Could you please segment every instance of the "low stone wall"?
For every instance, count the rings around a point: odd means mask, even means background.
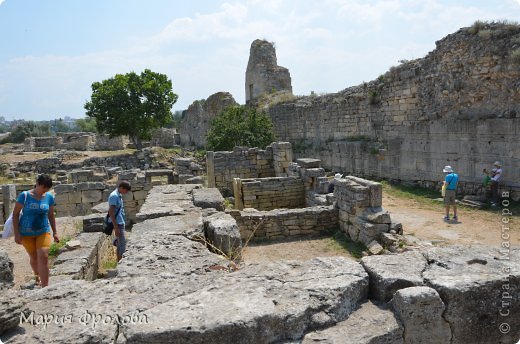
[[[128,138],[124,136],[119,136],[111,138],[109,135],[97,135],[96,138],[94,148],[96,150],[121,150],[125,149],[128,142]]]
[[[111,243],[111,238],[103,233],[81,233],[72,240],[78,240],[81,247],[60,253],[54,262],[54,266],[50,271],[50,279],[53,284],[58,281],[74,279],[83,279],[92,281],[97,278],[99,267],[102,266],[103,261],[107,261],[112,255],[110,251],[114,249]]]
[[[279,208],[298,208],[305,207],[305,190],[303,181],[301,179],[292,177],[271,177],[273,178],[249,179],[234,178],[233,184],[235,201],[235,208],[239,210],[246,208],[254,208],[258,210],[271,210]]]
[[[341,229],[354,241],[368,245],[373,241],[379,241],[381,234],[389,232],[392,228],[392,224],[389,213],[382,208],[382,184],[351,176],[348,176],[344,179],[335,180],[334,195],[336,199],[336,205],[339,210],[339,224]]]
[[[150,141],[151,146],[156,146],[166,148],[172,148],[180,144],[180,136],[177,132],[175,128],[170,129],[168,128],[159,128],[153,132],[151,142]]]
[[[233,178],[262,178],[288,175],[290,162],[292,161],[292,151],[290,143],[286,142],[274,142],[263,150],[257,148],[235,147],[233,151],[207,152],[207,161],[208,187],[216,187],[225,193],[231,193],[233,189]]]
[[[92,208],[97,205],[103,202],[107,202],[110,194],[115,188],[115,185],[108,186],[102,183],[96,182],[85,182],[77,184],[63,184],[56,186],[55,190],[56,194],[56,204],[55,208],[58,217],[67,216],[84,216],[92,213]],[[151,185],[143,182],[132,182],[132,190],[123,196],[125,214],[130,223],[136,223],[136,216],[145,200],[149,190],[151,189]],[[108,209],[108,203],[106,208]]]
[[[103,194],[106,187],[103,183],[97,182],[85,182],[77,184],[63,184],[55,186],[55,203],[56,201],[55,209],[58,217],[67,216],[83,216],[91,213],[91,208],[103,201]]]
[[[310,235],[322,235],[330,232],[338,228],[338,210],[331,206],[320,206],[316,207],[293,209],[280,209],[269,211],[263,211],[249,210],[243,211],[233,210],[230,213],[235,219],[240,230],[242,240],[253,239],[266,239],[270,240],[290,237]]]

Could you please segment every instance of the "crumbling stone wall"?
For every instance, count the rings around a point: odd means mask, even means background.
[[[156,146],[166,148],[171,148],[176,146],[180,144],[180,137],[177,133],[176,128],[159,128],[153,132],[151,142],[151,146]]]
[[[96,137],[94,149],[97,150],[121,150],[125,149],[129,141],[128,137],[123,136],[119,136],[111,138],[109,135],[98,134]]]
[[[211,120],[222,112],[226,108],[237,104],[232,95],[227,92],[219,92],[210,96],[205,100],[198,100],[192,103],[184,113],[180,126],[180,143],[185,146],[205,147],[207,141],[206,136],[209,129]]]
[[[77,150],[81,151],[92,150],[120,150],[125,149],[129,138],[122,136],[111,138],[107,135],[81,132],[71,132],[61,133],[62,132],[56,134],[56,136],[46,137],[29,137],[24,140],[24,151],[41,151],[66,150]]]
[[[241,210],[245,208],[253,208],[259,210],[271,210],[281,208],[298,208],[305,207],[305,189],[302,179],[291,177],[272,177],[274,178],[246,179],[235,178],[233,183],[235,202],[235,208]]]
[[[283,177],[289,175],[289,167],[292,160],[292,149],[290,143],[286,142],[274,142],[263,150],[257,148],[235,147],[233,151],[207,152],[207,169],[208,187],[216,187],[222,192],[229,193],[233,193],[233,178],[247,179],[252,178]]]
[[[264,93],[271,93],[279,91],[287,91],[292,93],[291,77],[287,68],[279,66],[278,67],[276,53],[273,43],[263,40],[258,39],[252,42],[250,50],[250,55],[247,67],[245,79],[245,86],[246,102],[252,100],[256,99]]]
[[[105,185],[100,182],[83,182],[85,183],[73,184],[65,184],[57,185],[54,189],[56,194],[55,199],[56,204],[55,209],[58,217],[67,216],[83,216],[91,213],[92,207],[103,201],[103,192],[105,189]]]
[[[115,185],[108,185],[98,182],[85,182],[76,184],[65,184],[57,185],[54,190],[56,194],[55,199],[56,203],[55,208],[58,217],[69,216],[84,216],[92,213],[92,208],[101,203],[106,203],[110,194],[116,187]],[[132,190],[123,196],[125,213],[128,220],[132,222],[136,222],[136,215],[144,202],[148,193],[153,185],[146,183],[143,176],[141,181],[132,180]],[[108,203],[105,210],[108,211]]]
[[[401,64],[369,83],[349,88],[333,94],[304,97],[271,106],[268,111],[273,121],[276,137],[292,142],[296,157],[304,156],[320,158],[325,168],[368,178],[384,178],[407,181],[415,181],[424,186],[436,186],[443,176],[442,169],[443,165],[452,165],[461,177],[460,190],[469,193],[481,193],[482,169],[488,167],[496,160],[502,161],[504,171],[504,185],[517,192],[515,198],[519,198],[520,182],[520,141],[517,136],[520,129],[520,89],[518,85],[520,66],[514,63],[510,53],[519,48],[520,26],[493,24],[485,27],[485,35],[464,28],[436,42],[436,49],[423,58]]]
[[[287,237],[317,235],[322,235],[330,232],[338,228],[338,210],[333,207],[319,206],[315,207],[292,209],[279,209],[268,211],[260,211],[249,209],[245,211],[233,210],[230,213],[235,219],[240,230],[242,240],[253,239],[262,239],[273,240]]]
[[[25,139],[24,144],[24,151],[50,151],[58,149],[62,146],[63,141],[62,137],[54,136],[52,137],[29,137]]]
[[[339,210],[339,223],[340,227],[353,241],[362,243],[368,245],[373,241],[380,242],[381,234],[389,232],[393,228],[390,214],[382,208],[382,185],[379,183],[351,176],[347,176],[346,178],[334,181],[334,194],[336,201],[336,205]]]

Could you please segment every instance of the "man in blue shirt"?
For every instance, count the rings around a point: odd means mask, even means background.
[[[443,172],[447,174],[444,180],[444,184],[446,187],[444,199],[444,203],[446,208],[446,215],[443,220],[448,221],[450,218],[449,213],[450,205],[454,206],[453,207],[453,214],[454,212],[453,220],[456,221],[458,220],[457,214],[456,201],[456,195],[457,185],[459,177],[454,171],[452,167],[448,165],[444,167]]]
[[[118,189],[117,187],[110,195],[108,199],[109,209],[109,217],[108,221],[114,224],[114,232],[115,238],[113,242],[117,249],[117,257],[118,261],[121,260],[122,256],[126,249],[126,245],[125,228],[126,217],[124,209],[124,205],[122,196],[131,190],[131,186],[129,182],[124,180],[119,183]]]

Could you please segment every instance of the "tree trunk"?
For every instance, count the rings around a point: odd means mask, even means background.
[[[142,142],[140,138],[136,136],[131,136],[131,138],[137,150],[142,150]]]

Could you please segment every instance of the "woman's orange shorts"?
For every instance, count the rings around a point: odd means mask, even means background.
[[[47,232],[40,235],[34,236],[22,236],[22,244],[26,250],[29,254],[33,254],[38,250],[36,249],[45,248],[50,248],[51,242],[51,233]]]

